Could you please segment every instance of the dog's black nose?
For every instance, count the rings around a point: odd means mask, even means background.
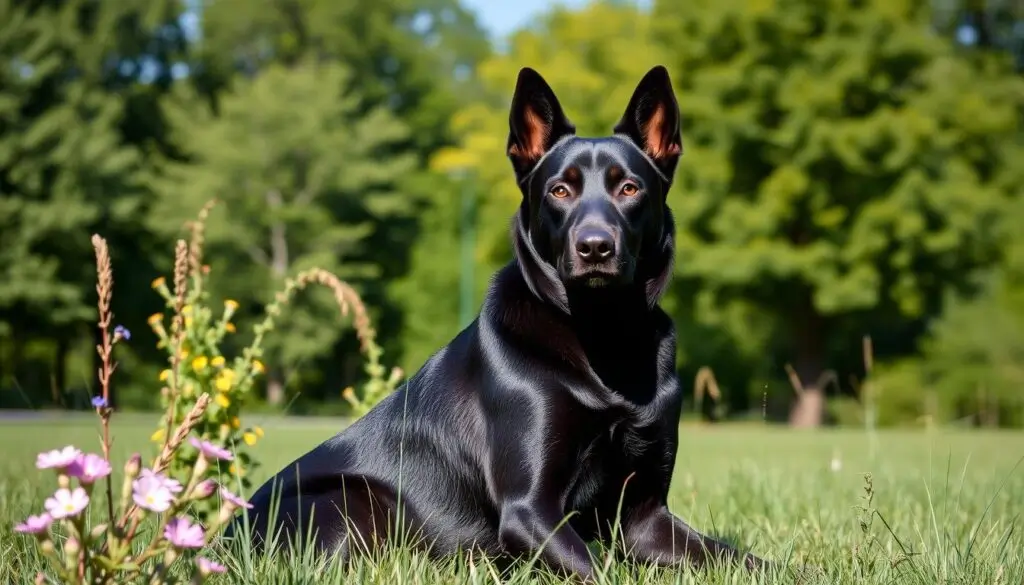
[[[585,228],[578,233],[576,238],[575,249],[579,258],[585,262],[601,262],[607,260],[615,255],[615,245],[613,237],[609,232],[599,228]]]

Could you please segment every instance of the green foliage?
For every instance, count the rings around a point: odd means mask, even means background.
[[[149,279],[147,249],[153,238],[139,228],[139,215],[151,199],[144,182],[149,149],[165,149],[159,116],[151,115],[169,74],[169,61],[181,52],[176,33],[177,0],[131,0],[116,2],[73,0],[46,3],[6,0],[0,2],[0,127],[0,362],[0,387],[21,387],[19,402],[33,407],[44,401],[64,405],[81,404],[81,396],[67,391],[92,377],[94,339],[87,324],[93,319],[89,234],[100,229],[114,241],[130,241],[132,245],[116,246],[116,255],[136,267],[122,279],[123,290],[136,290]],[[115,301],[129,325],[140,325],[139,310],[123,310],[131,295]],[[155,77],[151,86],[136,84],[144,60]],[[137,359],[128,348],[125,360]]]
[[[957,420],[976,425],[1018,427],[1024,423],[1024,335],[1024,236],[1017,226],[1024,217],[1024,200],[1018,199],[1009,208],[1002,224],[1003,260],[997,268],[987,272],[977,281],[977,292],[971,296],[948,294],[941,315],[931,323],[929,330],[920,343],[920,354],[883,367],[878,376],[879,383],[885,387],[879,398],[882,422],[899,425],[922,415],[939,421]]]
[[[124,109],[124,100],[105,89],[99,63],[89,58],[93,52],[109,49],[121,9],[103,4],[90,31],[77,26],[75,17],[94,3],[81,0],[31,9],[28,3],[4,0],[0,5],[0,109],[0,333],[24,340],[75,325],[92,317],[89,229],[101,220],[120,222],[130,216],[138,203],[140,159],[137,151],[121,142],[118,125]]]
[[[503,154],[508,98],[520,65],[536,66],[551,82],[582,136],[608,132],[640,75],[656,61],[669,63],[682,108],[685,153],[670,200],[678,222],[677,283],[664,303],[681,327],[680,354],[688,374],[712,364],[734,408],[750,408],[748,397],[761,398],[786,361],[795,361],[806,386],[829,364],[839,368],[842,380],[860,362],[844,340],[870,333],[914,339],[913,327],[892,331],[893,323],[913,325],[937,313],[944,294],[968,287],[974,274],[998,261],[1001,235],[994,229],[1024,180],[1012,163],[1019,155],[1021,82],[998,57],[962,57],[948,40],[928,30],[928,12],[915,3],[766,1],[698,2],[682,11],[672,2],[655,3],[652,17],[625,5],[602,1],[577,11],[555,10],[536,27],[514,34],[507,53],[484,61],[478,71],[487,99],[464,108],[452,121],[460,146],[440,151],[433,164],[440,170],[474,169],[481,195],[478,294],[490,272],[511,255],[505,225],[519,198]],[[453,246],[452,236],[437,237],[436,246],[435,256]]]
[[[233,458],[232,452],[193,437],[189,442],[195,450],[179,481],[163,474],[169,468],[182,468],[182,444],[204,416],[210,396],[203,392],[174,426],[176,402],[166,403],[167,437],[149,468],[143,469],[140,453],[134,453],[124,462],[119,491],[114,489],[116,459],[112,455],[114,440],[111,428],[113,412],[109,402],[112,379],[118,365],[114,357],[115,347],[133,337],[123,325],[113,326],[112,301],[115,281],[108,242],[97,234],[90,238],[96,257],[97,326],[99,342],[95,349],[100,365],[97,374],[98,393],[89,400],[100,424],[100,454],[85,452],[73,444],[43,451],[36,456],[36,469],[56,475],[57,489],[44,501],[45,513],[37,509],[13,529],[24,543],[32,542],[25,551],[41,560],[31,571],[35,583],[59,582],[71,585],[124,583],[142,580],[154,584],[177,583],[170,571],[191,573],[190,583],[200,584],[212,573],[225,573],[225,568],[204,558],[182,557],[186,549],[201,549],[217,535],[239,507],[249,505],[207,475],[219,475],[216,463]],[[194,246],[191,258],[184,242],[179,240],[176,256],[173,341],[157,325],[161,316],[153,318],[154,327],[175,350],[175,367],[183,350],[187,272],[189,264],[198,270],[198,247]],[[195,566],[185,570],[180,559],[194,560]],[[171,300],[162,281],[153,284]],[[194,524],[189,512],[197,512],[202,522]],[[171,375],[171,387],[176,389],[177,373]],[[140,530],[145,521],[152,530]]]
[[[0,72],[0,244],[0,387],[0,404],[36,407],[52,393],[63,405],[82,405],[83,386],[94,368],[86,325],[91,314],[87,266],[89,232],[102,223],[120,260],[135,267],[122,281],[127,293],[114,302],[128,327],[141,328],[149,311],[142,300],[158,266],[166,264],[177,223],[211,194],[175,182],[201,179],[216,186],[214,165],[224,163],[230,172],[249,172],[240,159],[257,144],[244,126],[284,90],[272,115],[298,132],[263,131],[264,143],[308,138],[320,158],[314,170],[328,175],[328,202],[311,210],[287,210],[286,227],[316,241],[315,250],[297,249],[305,242],[289,242],[295,267],[333,264],[358,286],[380,311],[385,346],[395,346],[403,311],[392,299],[391,283],[408,270],[408,252],[418,232],[418,215],[432,190],[422,161],[438,145],[450,142],[446,121],[454,107],[476,93],[472,68],[491,47],[471,14],[454,0],[388,0],[367,5],[331,2],[280,3],[227,1],[188,6],[200,12],[198,38],[184,35],[178,0],[101,3],[83,0],[44,4],[10,0],[0,3],[0,56],[7,65]],[[270,387],[279,388],[302,366],[294,387],[314,403],[365,377],[352,340],[320,325],[330,309],[327,293],[315,290],[287,324],[295,334],[269,347],[290,370],[269,372]],[[214,297],[247,300],[238,324],[249,324],[262,302],[283,280],[251,261],[257,246],[224,238],[209,288]],[[132,371],[118,386],[118,406],[151,407],[154,397],[145,390],[161,356],[150,348],[128,347],[122,359]],[[205,153],[193,143],[197,135],[216,143],[216,131],[234,142],[214,147],[213,162],[200,163]],[[236,119],[203,132],[241,92],[250,105],[232,108]],[[262,194],[233,212],[245,222],[265,204]],[[266,223],[255,222],[243,235],[267,243]],[[347,133],[310,133],[310,124],[320,123]],[[296,177],[304,171],[301,151],[293,166]],[[181,171],[194,163],[203,168],[192,174]],[[189,76],[176,82],[173,74],[182,71]],[[232,225],[218,214],[212,221]]]
[[[413,170],[416,160],[409,154],[393,154],[390,146],[408,136],[408,127],[382,107],[362,114],[360,98],[351,89],[349,70],[332,63],[304,62],[288,67],[272,63],[251,80],[238,80],[231,92],[221,95],[217,115],[186,94],[168,106],[168,116],[183,144],[187,144],[188,162],[168,164],[157,186],[163,197],[153,210],[152,229],[167,229],[169,218],[180,217],[213,192],[223,204],[211,217],[208,244],[216,274],[232,274],[232,278],[210,281],[212,291],[248,306],[257,306],[292,274],[315,265],[359,282],[379,277],[382,269],[367,260],[367,238],[376,230],[413,213],[407,196],[397,188],[395,178]],[[321,326],[333,309],[329,294],[317,294],[295,309],[266,348],[275,363],[287,367],[327,355],[340,336],[340,330]],[[271,383],[281,384],[286,373],[271,368]]]
[[[928,12],[917,2],[698,1],[682,11],[670,2],[655,3],[655,23],[677,84],[683,116],[685,155],[677,179],[676,212],[680,222],[677,271],[721,303],[741,301],[777,319],[772,346],[785,360],[794,360],[805,382],[812,382],[844,343],[841,336],[858,337],[896,322],[913,322],[934,313],[943,294],[967,286],[973,274],[997,261],[1000,240],[993,228],[1019,190],[1020,122],[1021,82],[1000,59],[982,59],[982,67],[957,54],[951,43],[928,29]]]
[[[392,391],[400,378],[383,366],[382,351],[412,371],[458,331],[465,189],[475,197],[473,301],[477,309],[492,272],[511,257],[507,221],[520,200],[504,153],[508,102],[519,67],[534,66],[552,83],[582,135],[605,134],[617,120],[637,80],[652,64],[669,64],[683,110],[684,155],[670,201],[679,226],[675,284],[662,303],[679,326],[680,375],[690,381],[704,365],[714,369],[729,416],[781,415],[793,397],[782,368],[792,362],[806,384],[825,368],[835,370],[843,386],[860,372],[859,339],[869,333],[878,346],[879,424],[906,423],[931,415],[1006,425],[1020,422],[1021,283],[1020,186],[1022,80],[993,49],[1006,46],[1019,11],[1005,0],[982,6],[954,2],[791,0],[656,2],[650,11],[608,0],[573,9],[555,6],[496,53],[471,14],[458,0],[303,1],[235,0],[186,4],[200,16],[197,38],[184,35],[179,0],[0,2],[0,173],[0,406],[85,405],[95,363],[89,233],[106,233],[125,272],[114,307],[126,327],[140,331],[149,313],[149,283],[169,262],[180,224],[211,196],[221,200],[210,219],[210,275],[203,281],[206,307],[234,298],[242,307],[232,318],[242,332],[217,342],[221,353],[235,356],[251,344],[268,299],[314,265],[352,282],[380,329],[372,344],[327,324],[336,314],[331,289],[316,287],[300,298],[267,341],[266,397],[276,404],[289,398],[292,412],[361,412]],[[123,370],[113,402],[119,409],[154,407],[150,386],[167,355],[147,344],[122,348]],[[986,12],[977,47],[968,51],[949,42],[959,21]],[[861,417],[859,403],[848,397],[831,405],[842,421]]]
[[[352,416],[361,417],[366,414],[386,397],[396,390],[402,379],[402,369],[392,368],[389,374],[380,361],[384,351],[374,343],[366,348],[367,360],[365,369],[368,377],[358,395],[351,386],[343,390],[343,398],[352,406]]]
[[[724,291],[740,288],[776,307],[800,287],[811,289],[814,311],[827,315],[878,307],[890,298],[902,315],[920,316],[933,287],[941,288],[993,255],[989,227],[1003,209],[1009,186],[997,163],[1016,156],[1020,80],[999,70],[978,71],[956,56],[950,44],[924,27],[923,12],[912,2],[816,3],[764,2],[752,11],[745,2],[706,2],[686,11],[664,11],[663,35],[679,49],[673,52],[686,118],[689,166],[681,178],[687,197],[679,215],[692,220],[680,244],[681,267]]]
[[[235,76],[252,76],[273,63],[288,65],[313,58],[343,65],[352,72],[348,89],[361,98],[356,118],[381,107],[393,113],[409,130],[404,138],[390,145],[390,154],[415,153],[415,168],[391,177],[415,213],[373,225],[358,259],[379,270],[378,277],[357,282],[366,301],[379,310],[382,345],[398,350],[403,344],[407,321],[423,320],[422,312],[436,295],[400,283],[410,281],[409,272],[449,271],[445,258],[429,257],[427,266],[410,259],[422,240],[435,240],[434,227],[420,225],[421,218],[436,206],[446,206],[451,189],[425,168],[425,162],[439,146],[450,144],[454,138],[448,122],[455,108],[479,98],[480,92],[474,71],[479,60],[490,53],[490,44],[471,13],[457,0],[382,0],[368,3],[330,0],[312,0],[300,3],[282,3],[263,0],[223,0],[205,5],[202,21],[202,41],[198,56],[214,104],[222,90]],[[322,359],[314,366],[324,374],[310,382],[350,384],[359,364]],[[444,330],[445,320],[430,321],[423,325],[431,331]]]
[[[174,439],[174,430],[187,421],[200,438],[227,449],[235,454],[233,461],[219,460],[211,461],[217,474],[228,479],[228,485],[240,485],[247,490],[251,485],[247,474],[259,465],[242,445],[252,446],[264,434],[260,427],[242,428],[241,415],[255,384],[256,377],[266,371],[259,359],[262,335],[257,335],[249,346],[229,362],[222,348],[226,337],[236,331],[232,318],[240,306],[233,299],[226,300],[220,310],[214,311],[206,285],[208,266],[202,265],[202,254],[204,222],[209,210],[206,206],[193,227],[191,246],[179,239],[176,250],[172,286],[168,286],[165,276],[153,280],[152,287],[163,300],[164,310],[151,316],[147,321],[158,339],[157,345],[166,355],[167,368],[158,375],[161,383],[160,401],[164,412],[151,438],[164,452]],[[168,468],[168,474],[185,484],[191,476],[202,455],[195,447],[186,446],[181,448]],[[213,499],[194,502],[194,512],[201,521],[209,521],[219,508]],[[191,417],[200,397],[213,397],[198,418]],[[169,323],[165,324],[165,311],[170,313]]]
[[[251,342],[229,361],[224,348],[227,337],[238,330],[232,320],[240,305],[233,299],[224,300],[222,309],[214,310],[207,284],[210,267],[203,263],[204,244],[207,240],[206,223],[214,202],[210,202],[201,210],[198,220],[190,223],[191,241],[178,240],[175,254],[173,286],[169,287],[165,277],[156,278],[151,285],[163,300],[165,311],[170,311],[170,321],[166,325],[164,312],[154,314],[147,320],[158,340],[157,346],[165,353],[168,366],[158,377],[162,383],[161,404],[165,412],[151,438],[165,452],[174,439],[172,431],[187,422],[199,437],[234,452],[233,461],[213,460],[219,474],[246,489],[252,487],[248,475],[260,466],[244,446],[252,447],[265,434],[260,426],[243,427],[241,417],[248,404],[258,376],[267,372],[262,360],[269,333],[279,328],[282,313],[297,292],[312,283],[323,285],[330,292],[343,315],[351,314],[367,360],[366,369],[369,378],[359,395],[348,389],[344,395],[358,414],[363,414],[395,389],[401,378],[401,370],[393,369],[389,376],[380,361],[383,353],[376,341],[365,306],[353,288],[328,271],[314,267],[285,280],[282,288],[266,306],[263,317],[254,326]],[[168,473],[184,483],[191,476],[202,455],[198,449],[184,447],[169,465]],[[218,509],[213,501],[195,502],[194,513],[204,521]],[[197,418],[194,413],[203,397],[213,396]]]
[[[1024,424],[1024,349],[1024,305],[1020,304],[1020,289],[1012,290],[996,274],[986,286],[982,295],[969,301],[951,299],[943,314],[923,344],[925,375],[959,418],[976,413],[981,424],[999,424],[1016,427]]]
[[[468,89],[466,85],[454,83],[462,69],[472,69],[478,59],[489,51],[488,43],[469,12],[455,0],[379,0],[372,3],[328,0],[314,0],[288,4],[266,0],[222,0],[205,6],[203,16],[203,42],[201,59],[207,67],[224,75],[240,70],[246,75],[256,74],[272,62],[290,65],[312,57],[344,65],[355,72],[356,88],[364,100],[364,112],[383,106],[391,109],[413,129],[402,146],[412,145],[417,152],[425,154],[448,141],[447,119],[458,100],[456,91]]]
[[[456,293],[459,281],[460,226],[459,183],[438,173],[425,177],[424,185],[430,186],[437,195],[433,204],[425,209],[419,217],[421,233],[410,253],[410,271],[391,285],[391,297],[402,307],[403,315],[400,337],[403,368],[410,372],[418,369],[428,357],[449,342],[458,330],[458,308],[459,298]],[[475,301],[478,306],[481,298],[478,285]],[[474,267],[476,274],[480,277],[482,269]],[[481,228],[488,229],[484,223]]]
[[[928,427],[950,420],[952,413],[945,402],[939,400],[924,378],[918,361],[904,358],[879,365],[870,377],[871,391],[871,405],[874,409],[874,427]],[[867,400],[862,391],[859,397],[844,396],[835,397],[829,401],[829,411],[838,424],[864,427],[869,414]]]

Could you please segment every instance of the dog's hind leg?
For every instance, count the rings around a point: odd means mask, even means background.
[[[248,512],[250,542],[255,550],[283,550],[293,552],[311,547],[318,553],[324,553],[340,560],[347,560],[354,554],[375,550],[396,533],[396,527],[403,519],[399,514],[399,503],[395,491],[385,484],[366,477],[337,476],[330,478],[323,477],[280,490],[280,497],[268,490],[263,490],[254,497],[254,509]],[[231,534],[242,535],[242,520],[240,516],[231,527]]]

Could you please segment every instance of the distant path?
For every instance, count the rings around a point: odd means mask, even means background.
[[[0,420],[27,420],[45,418],[50,418],[66,416],[73,416],[80,413],[61,413],[57,411],[15,410],[0,409]]]

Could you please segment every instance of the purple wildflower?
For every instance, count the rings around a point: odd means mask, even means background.
[[[165,476],[161,474],[157,473],[150,469],[142,469],[139,477],[140,479],[149,478],[154,479],[159,482],[173,494],[179,494],[183,489],[182,484],[177,480]]]
[[[198,568],[200,575],[205,577],[215,573],[218,574],[225,573],[227,569],[225,566],[212,560],[207,559],[203,557],[198,557],[196,560],[196,564]]]
[[[82,453],[79,449],[69,445],[61,449],[41,453],[37,455],[36,467],[39,469],[53,469],[62,470],[72,464]]]
[[[98,455],[90,453],[91,454],[80,455],[67,469],[68,475],[78,478],[82,484],[90,484],[101,478],[105,477],[110,474],[112,470],[110,464],[102,457]]]
[[[130,340],[131,334],[128,329],[121,325],[117,325],[114,330],[114,336],[116,340],[122,338],[126,340]]]
[[[107,400],[101,396],[96,396],[91,399],[91,403],[93,407],[99,409],[106,408],[108,405]]]
[[[44,506],[49,514],[54,519],[61,519],[76,516],[83,511],[89,502],[89,496],[82,487],[76,487],[73,491],[66,488],[62,488],[57,490],[52,497],[46,499]]]
[[[193,490],[193,496],[198,499],[204,499],[209,497],[217,491],[217,483],[211,479],[207,479],[196,485]]]
[[[253,505],[236,495],[232,493],[223,487],[220,487],[219,493],[222,499],[235,508],[240,508],[251,509]]]
[[[208,441],[202,440],[195,437],[190,437],[190,444],[201,452],[207,459],[214,460],[223,460],[228,461],[233,460],[234,456],[231,452]]]
[[[175,548],[201,548],[204,544],[204,533],[202,527],[197,524],[192,524],[187,518],[175,518],[168,523],[164,531],[164,536]]]
[[[165,482],[165,478],[151,472],[147,475],[144,474],[132,482],[133,493],[132,497],[136,505],[143,509],[155,512],[163,512],[169,509],[173,501],[173,495]]]
[[[47,512],[39,515],[30,515],[23,523],[15,525],[15,531],[19,533],[32,534],[40,534],[46,531],[52,523],[53,519]]]

